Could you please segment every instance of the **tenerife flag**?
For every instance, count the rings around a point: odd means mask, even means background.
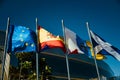
[[[95,54],[100,53],[104,55],[111,55],[116,58],[116,59],[120,61],[120,50],[113,46],[109,43],[104,40],[96,34],[94,33],[90,30],[91,37],[94,49]]]
[[[87,56],[89,56],[88,52],[88,48],[86,44],[86,41],[82,40],[78,35],[75,34],[77,33],[75,33],[69,29],[65,27],[65,30],[66,42],[69,52],[69,54],[79,54],[77,53],[83,54],[87,54]]]
[[[28,28],[27,28],[23,26],[17,26],[11,25],[13,26],[9,26],[8,33],[8,52],[35,52],[37,48],[36,43],[37,39],[36,38],[36,33]]]
[[[38,27],[38,36],[39,42],[40,50],[44,50],[52,48],[59,48],[63,50],[65,53],[66,51],[65,46],[63,41],[59,36],[55,36],[43,28],[39,26]]]

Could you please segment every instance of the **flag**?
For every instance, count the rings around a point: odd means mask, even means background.
[[[115,58],[120,61],[120,50],[113,46],[109,43],[104,40],[96,34],[94,33],[90,30],[91,38],[92,41],[95,54],[100,53],[104,55],[110,55],[114,57]]]
[[[13,25],[9,27],[8,32],[8,52],[35,52],[37,48],[36,45],[37,40],[36,37],[36,33],[28,28],[27,28],[23,26],[15,26]]]
[[[40,50],[43,50],[53,48],[59,48],[63,50],[65,52],[66,51],[65,46],[63,41],[59,36],[55,36],[43,28],[39,26],[38,27],[38,38],[39,42]]]
[[[90,41],[86,41],[87,46],[90,48],[91,56],[94,57],[94,52],[92,47],[92,43],[91,45]],[[99,53],[97,54],[96,55],[96,59],[98,60],[102,60],[106,58],[103,54]]]
[[[88,52],[88,47],[86,45],[86,41],[82,40],[78,35],[75,34],[77,33],[75,33],[69,29],[65,27],[65,32],[66,42],[69,53],[70,54],[79,54],[77,53],[83,54],[87,54],[87,56],[90,56]]]

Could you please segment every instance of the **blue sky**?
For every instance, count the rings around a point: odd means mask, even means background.
[[[4,30],[6,29],[7,17],[10,17],[10,24],[21,25],[23,25],[29,27],[34,30],[35,30],[35,19],[37,16],[39,25],[46,29],[55,35],[63,35],[62,30],[61,21],[63,18],[65,26],[72,30],[79,35],[82,39],[86,40],[90,40],[89,39],[85,23],[88,21],[91,29],[105,40],[115,46],[120,49],[120,40],[119,36],[120,32],[120,1],[118,0],[0,0],[0,30]],[[110,66],[114,71],[116,75],[120,75],[120,71],[119,66],[120,68],[120,62],[111,57],[109,57],[109,58],[105,60]]]

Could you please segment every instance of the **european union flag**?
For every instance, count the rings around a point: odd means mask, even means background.
[[[11,25],[13,26],[9,26],[8,33],[8,52],[35,52],[37,49],[36,42],[37,44],[37,40],[36,37],[37,39],[36,33],[28,28],[27,28],[23,26],[17,26]]]

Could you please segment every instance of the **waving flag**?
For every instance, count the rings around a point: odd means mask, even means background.
[[[36,37],[36,33],[28,28],[27,28],[23,26],[15,26],[13,25],[9,27],[8,36],[8,52],[32,52],[36,51],[37,47],[36,49],[36,40],[37,42]]]
[[[72,54],[79,54],[77,53],[84,54],[88,54],[86,55],[90,56],[88,53],[88,47],[86,45],[86,41],[82,40],[81,38],[76,35],[77,34],[67,28],[65,26],[65,33],[66,39],[66,43],[68,47],[69,53]]]
[[[86,41],[87,46],[90,47],[91,56],[95,57],[94,56],[94,52],[92,47],[92,43],[91,45],[90,41]],[[106,58],[103,54],[99,53],[96,54],[96,59],[98,60],[102,60]]]
[[[51,34],[51,33],[39,26],[38,29],[38,36],[39,42],[40,50],[43,50],[53,48],[60,48],[65,52],[66,51],[65,46],[62,39],[58,36],[55,36]]]
[[[116,58],[116,59],[120,61],[120,50],[113,46],[109,43],[104,40],[96,34],[94,33],[90,30],[91,37],[94,49],[95,53],[95,54],[100,53],[104,55],[111,55]]]

